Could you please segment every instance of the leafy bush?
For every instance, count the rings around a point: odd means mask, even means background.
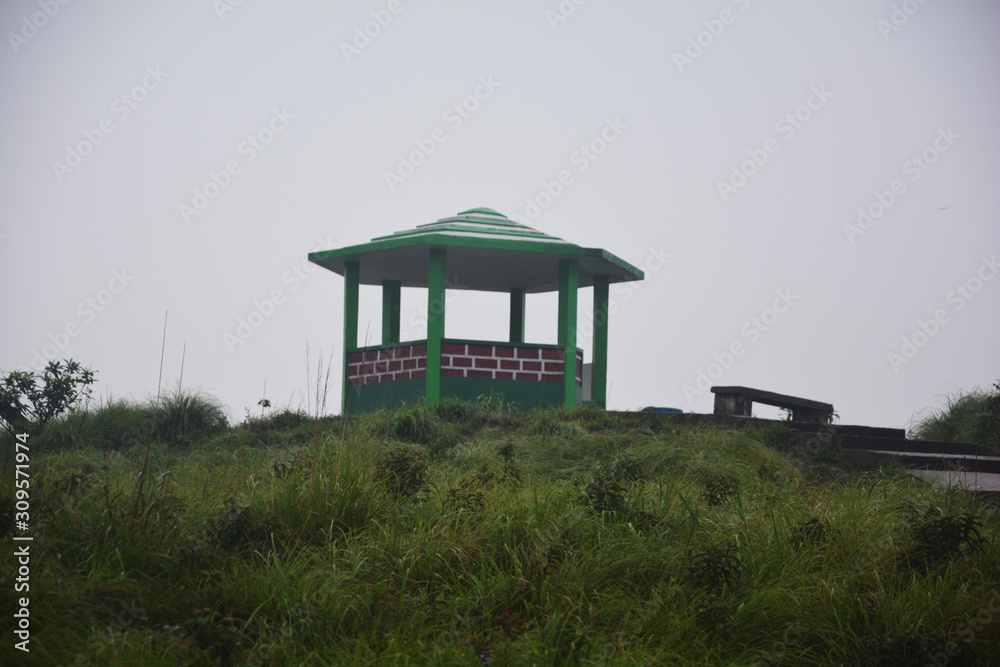
[[[90,386],[94,381],[94,372],[81,366],[78,362],[71,359],[63,362],[53,361],[48,364],[40,377],[35,372],[13,371],[0,380],[0,426],[13,435],[28,428],[37,429],[68,410],[81,400],[91,396]]]
[[[625,494],[644,479],[645,473],[641,464],[630,454],[624,453],[616,456],[610,464],[598,463],[590,482],[585,488],[583,494],[583,503],[598,512],[629,513],[631,509]],[[648,523],[651,517],[637,512],[636,519],[642,518],[642,523]]]

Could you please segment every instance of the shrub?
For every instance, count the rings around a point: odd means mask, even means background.
[[[73,410],[68,414],[47,424],[40,434],[40,446],[46,449],[55,450],[82,447],[92,447],[112,450],[123,449],[150,440],[156,432],[156,425],[151,411],[147,408],[122,399],[108,399],[91,411]]]
[[[388,491],[398,497],[418,497],[427,487],[429,483],[427,467],[423,461],[423,453],[417,450],[402,449],[392,450],[383,458],[378,459],[376,463],[375,477],[384,481]]]
[[[436,415],[447,422],[467,423],[474,418],[476,411],[471,403],[449,396],[441,398],[434,408]]]
[[[218,401],[204,394],[186,394],[179,391],[162,399],[159,406],[151,405],[149,409],[153,410],[158,433],[161,440],[171,442],[183,436],[189,436],[197,434],[209,435],[224,431],[228,425],[223,407]]]
[[[903,561],[912,567],[921,568],[932,566],[951,559],[961,554],[980,550],[987,544],[980,532],[982,527],[978,519],[970,514],[959,516],[946,516],[939,519],[925,521],[916,525],[912,532],[913,545],[902,554]]]
[[[933,412],[919,421],[912,431],[913,438],[924,440],[977,443],[992,451],[1000,451],[1000,382],[993,385],[992,391],[984,391],[977,389],[956,398],[949,397],[945,408]]]
[[[485,509],[485,499],[482,491],[474,491],[469,488],[449,488],[443,501],[443,507],[446,512],[450,510],[462,513],[468,513],[477,515]]]
[[[279,430],[291,430],[309,422],[311,419],[308,415],[301,411],[293,411],[286,409],[270,418],[270,426]]]
[[[709,505],[716,506],[721,504],[736,494],[738,489],[738,479],[731,474],[712,472],[704,474],[703,479],[706,499]]]
[[[202,533],[206,543],[229,553],[251,549],[261,551],[269,550],[272,528],[267,522],[254,520],[249,506],[238,507],[234,499],[230,498],[226,509],[215,516],[207,523]]]
[[[585,488],[583,494],[583,504],[599,512],[627,513],[630,509],[626,496],[627,492],[644,479],[645,473],[641,464],[631,454],[618,454],[610,464],[598,463],[590,482]],[[643,521],[651,518],[643,515]]]
[[[227,428],[227,420],[222,407],[215,399],[201,394],[184,394],[179,392],[161,400],[159,408],[152,401],[141,405],[124,399],[109,399],[92,410],[76,410],[47,424],[40,434],[40,446],[45,449],[56,450],[78,447],[92,447],[111,450],[124,449],[156,439],[178,446],[188,446],[192,437],[217,434]]]
[[[68,410],[81,400],[91,396],[90,386],[94,381],[94,372],[83,367],[71,359],[62,362],[50,361],[40,377],[34,372],[13,371],[0,380],[0,426],[13,435],[28,428],[37,429]]]
[[[790,539],[791,544],[796,547],[821,544],[827,542],[827,529],[824,523],[820,520],[816,518],[812,518],[793,529]]]
[[[442,431],[440,419],[425,405],[420,404],[416,405],[407,405],[393,412],[389,417],[386,430],[387,436],[415,444],[428,444],[438,439]]]
[[[743,565],[739,549],[733,544],[727,542],[703,547],[698,550],[689,553],[686,571],[687,579],[694,586],[715,589],[724,587],[732,588],[738,584],[743,575]]]

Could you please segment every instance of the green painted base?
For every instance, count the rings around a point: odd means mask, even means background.
[[[465,378],[446,376],[441,378],[441,397],[448,396],[471,402],[482,396],[502,394],[505,401],[523,410],[544,407],[561,407],[563,384],[554,382],[538,382],[477,378]],[[393,409],[406,402],[424,398],[425,378],[348,386],[347,411],[353,414],[375,411],[382,408]],[[576,386],[576,405],[582,405],[582,387]]]
[[[373,412],[382,408],[391,409],[397,408],[406,402],[424,398],[425,392],[425,377],[412,379],[360,385],[348,385],[347,390],[346,412],[350,414]]]
[[[562,405],[563,387],[562,383],[552,382],[537,382],[513,380],[478,378],[463,378],[446,376],[441,379],[441,396],[452,396],[462,400],[473,401],[482,396],[502,394],[505,401],[523,410],[544,407],[558,407]],[[582,404],[582,387],[576,386],[576,405]]]

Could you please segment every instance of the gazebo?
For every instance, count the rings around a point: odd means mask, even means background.
[[[577,347],[577,289],[593,286],[594,316],[590,400],[603,408],[606,402],[609,284],[644,279],[642,271],[601,248],[584,248],[513,221],[490,208],[476,208],[416,228],[374,238],[369,243],[310,253],[307,259],[344,277],[343,414],[370,411],[420,397],[434,404],[444,395],[470,399],[493,392],[524,408],[547,405],[571,408],[583,400],[583,351]],[[445,338],[446,288],[510,293],[509,332],[505,340],[483,341]],[[525,295],[558,291],[558,339],[555,345],[524,342]],[[360,284],[382,286],[382,344],[358,347],[358,308]],[[427,339],[400,342],[400,300],[402,287],[427,288]]]

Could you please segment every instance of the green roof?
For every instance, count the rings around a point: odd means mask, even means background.
[[[611,282],[624,282],[644,279],[642,271],[603,249],[581,247],[509,219],[491,208],[474,208],[437,221],[376,238],[368,243],[332,250],[310,253],[308,260],[344,276],[344,264],[349,261],[359,262],[361,284],[380,285],[385,280],[396,280],[408,287],[427,287],[428,249],[441,248],[446,250],[446,277],[450,289],[468,289],[488,291],[507,291],[513,288],[525,289],[529,293],[553,291],[558,288],[558,261],[565,259],[577,259],[579,263],[579,286],[591,286],[595,275],[608,275]]]

